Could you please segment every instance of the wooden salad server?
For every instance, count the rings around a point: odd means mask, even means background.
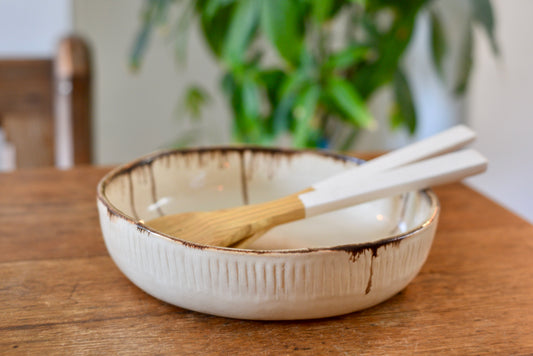
[[[298,193],[267,202],[212,211],[189,212],[163,216],[146,222],[145,225],[155,230],[180,239],[207,245],[222,246],[231,246],[255,235],[263,233],[275,226],[340,209],[365,202],[427,187],[459,180],[486,170],[487,160],[480,154],[473,150],[465,150],[442,154],[457,149],[475,139],[475,134],[465,126],[458,126],[444,132],[369,161],[360,166],[328,178]]]

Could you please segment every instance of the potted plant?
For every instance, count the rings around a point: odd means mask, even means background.
[[[371,128],[375,122],[366,104],[374,93],[385,86],[392,86],[394,94],[390,110],[390,125],[395,128],[405,128],[411,133],[416,131],[417,115],[409,83],[401,59],[411,40],[417,17],[424,12],[429,13],[431,33],[430,45],[436,70],[443,74],[443,60],[447,53],[447,38],[445,29],[435,0],[376,0],[370,1],[356,0],[145,0],[141,27],[131,54],[131,66],[135,69],[139,67],[153,29],[159,25],[175,29],[168,34],[175,40],[177,58],[183,58],[188,30],[197,24],[209,48],[224,70],[221,85],[233,114],[233,137],[238,142],[269,145],[276,143],[280,136],[289,136],[293,147],[329,147],[342,150],[350,147],[360,130]],[[463,39],[461,61],[453,85],[456,95],[462,95],[466,90],[472,62],[472,34],[475,27],[481,27],[487,34],[496,53],[497,47],[493,32],[494,22],[490,0],[468,0],[468,24]],[[192,86],[184,94],[183,106],[193,115],[199,116],[208,96],[204,88]]]

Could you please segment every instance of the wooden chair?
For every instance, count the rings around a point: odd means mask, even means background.
[[[0,124],[8,141],[14,145],[16,152],[16,168],[24,168],[55,165],[64,169],[74,165],[91,163],[91,66],[88,47],[82,39],[77,37],[67,37],[60,42],[55,58],[45,59],[20,59],[0,60]]]

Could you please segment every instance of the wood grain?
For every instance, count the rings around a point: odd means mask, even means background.
[[[142,292],[124,277],[108,256],[99,230],[95,204],[95,185],[108,169],[81,167],[67,171],[48,169],[21,171],[0,176],[0,354],[200,354],[257,354],[262,355],[375,354],[510,355],[531,355],[533,351],[533,226],[463,184],[446,185],[436,189],[442,205],[440,224],[431,253],[420,273],[406,289],[386,302],[364,311],[330,319],[293,322],[260,322],[233,320],[195,313],[163,303]]]
[[[53,78],[52,73],[52,63],[50,59],[4,59],[0,61],[0,117],[5,113],[38,114],[42,114],[46,116],[51,116],[53,108],[52,103],[52,97],[53,89],[52,82]]]
[[[53,118],[53,86],[52,63],[50,59],[13,60],[0,60],[0,125],[5,132],[8,140],[12,142],[16,149],[16,166],[22,168],[53,165],[54,161]]]
[[[43,166],[52,166],[54,163],[54,145],[53,120],[51,116],[34,115],[24,114],[7,114],[3,117],[2,124],[3,129],[6,133],[6,139],[16,147],[16,168],[29,168]]]

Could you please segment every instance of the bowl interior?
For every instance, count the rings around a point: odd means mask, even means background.
[[[166,152],[138,162],[118,170],[105,184],[103,193],[115,208],[132,219],[146,221],[163,215],[191,211],[206,211],[262,202],[297,192],[320,180],[358,165],[357,161],[346,157],[315,152],[308,152],[260,149],[214,148],[209,149]],[[423,190],[379,200],[277,227],[252,243],[248,248],[257,249],[287,249],[317,247],[328,247],[349,244],[368,243],[413,230],[425,222],[432,214],[432,205],[429,197]]]

